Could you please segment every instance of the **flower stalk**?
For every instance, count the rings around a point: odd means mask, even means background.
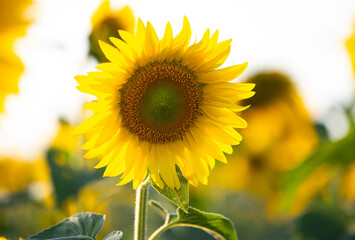
[[[145,240],[146,230],[147,210],[148,189],[149,183],[149,176],[145,181],[141,183],[141,185],[137,188],[136,193],[135,217],[134,230],[134,240]]]

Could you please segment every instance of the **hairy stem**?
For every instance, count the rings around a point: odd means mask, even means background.
[[[159,236],[166,230],[169,228],[169,224],[166,223],[159,228],[150,236],[148,240],[154,240]]]
[[[134,235],[134,240],[145,240],[146,230],[147,207],[148,191],[149,181],[149,177],[143,182],[141,184],[136,191],[136,199],[135,214]]]

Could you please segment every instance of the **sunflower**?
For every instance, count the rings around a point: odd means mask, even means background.
[[[354,32],[352,36],[346,41],[346,46],[349,52],[352,64],[352,66],[354,74],[355,74],[355,23],[354,26]]]
[[[318,196],[323,195],[327,190],[327,185],[329,184],[331,177],[331,167],[326,165],[321,165],[311,172],[298,187],[296,191],[294,196],[289,205],[289,212],[295,214],[301,213],[310,203],[313,200]]]
[[[89,150],[84,157],[89,159],[102,157],[96,168],[107,166],[103,176],[116,176],[122,174],[120,185],[133,181],[133,187],[137,188],[145,178],[148,170],[153,181],[162,189],[166,183],[170,188],[179,189],[180,185],[176,171],[177,165],[188,182],[195,186],[200,182],[206,184],[210,169],[214,168],[215,160],[227,162],[224,153],[232,153],[232,145],[240,144],[242,137],[234,128],[244,128],[248,124],[235,113],[247,108],[238,105],[238,101],[252,96],[253,83],[230,83],[247,68],[247,63],[218,69],[229,56],[231,39],[218,43],[218,30],[210,38],[210,31],[207,29],[201,41],[190,46],[191,28],[187,18],[185,16],[182,30],[177,36],[173,37],[171,25],[167,23],[164,35],[160,41],[151,23],[144,24],[138,19],[136,36],[124,31],[118,31],[123,40],[110,38],[116,48],[100,40],[100,45],[109,62],[98,65],[99,72],[89,72],[87,76],[76,76],[79,91],[97,96],[97,101],[87,103],[86,107],[94,112],[92,116],[77,127],[73,134],[91,133],[90,139],[83,145],[83,149]]]
[[[109,41],[109,37],[116,37],[121,39],[119,35],[117,30],[124,30],[132,33],[134,32],[135,20],[132,11],[128,5],[124,7],[118,11],[113,11],[110,7],[110,3],[108,0],[104,0],[92,17],[91,21],[92,23],[92,31],[89,37],[90,45],[90,54],[94,56],[100,62],[106,62],[107,60],[102,52],[98,43],[98,39],[106,42]]]
[[[74,128],[71,124],[64,119],[60,119],[58,132],[56,136],[53,140],[52,143],[51,148],[58,149],[69,152],[74,152],[78,147],[79,139],[72,136],[71,135],[72,131],[73,133]]]
[[[267,200],[267,207],[269,216],[274,218],[276,213],[279,213],[282,188],[283,174],[296,167],[309,156],[312,154],[319,141],[318,136],[311,118],[295,86],[288,76],[278,72],[261,72],[249,78],[247,82],[256,84],[255,91],[257,94],[251,99],[244,100],[242,104],[247,105],[251,104],[253,108],[240,114],[248,123],[248,129],[240,131],[244,138],[243,143],[238,146],[238,154],[234,153],[227,158],[229,163],[227,167],[222,165],[216,168],[212,177],[212,181],[223,187],[235,190],[246,190],[263,197]],[[321,182],[315,182],[318,175],[307,180],[307,185],[301,189],[296,198],[298,203],[297,208],[298,210],[307,203],[318,193],[315,190],[316,186],[320,186]],[[296,201],[289,210],[296,213]]]
[[[23,65],[20,59],[14,52],[13,46],[16,39],[24,35],[26,29],[29,24],[29,21],[25,19],[24,14],[25,9],[33,2],[30,0],[14,0],[10,1],[6,0],[0,0],[0,73],[1,71],[0,80],[0,112],[4,112],[4,101],[6,96],[10,93],[18,93],[18,80],[23,71]]]
[[[247,189],[255,191],[262,194],[268,194],[272,191],[278,188],[279,176],[282,173],[295,167],[309,155],[317,144],[318,137],[310,117],[294,85],[287,76],[276,72],[260,73],[247,80],[256,84],[256,89],[257,95],[251,99],[245,100],[243,104],[250,104],[254,107],[241,116],[248,121],[249,126],[247,131],[242,132],[244,139],[243,144],[240,145],[238,154],[234,154],[230,156],[230,170],[221,168],[218,175],[216,177],[221,184],[225,186],[237,189]],[[233,171],[239,174],[223,174],[228,171]]]
[[[53,206],[52,191],[52,186],[50,180],[50,171],[44,159],[40,158],[32,162],[29,162],[22,159],[18,159],[0,158],[0,169],[2,170],[2,174],[0,176],[0,197],[5,197],[18,194],[22,192],[26,192],[30,194],[30,198],[38,201],[42,201],[48,206]],[[20,176],[22,177],[13,177],[16,175]]]
[[[340,185],[341,192],[344,197],[349,200],[355,200],[355,163],[352,163],[343,170],[344,172],[341,178],[341,187]]]

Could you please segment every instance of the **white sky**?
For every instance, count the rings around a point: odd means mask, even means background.
[[[355,0],[300,0],[296,1],[276,0],[222,0],[214,1],[182,0],[176,1],[158,0],[112,1],[114,6],[119,7],[129,4],[137,17],[141,17],[144,22],[148,20],[152,23],[158,34],[162,36],[166,22],[170,21],[176,34],[181,28],[184,14],[188,17],[194,34],[200,39],[207,27],[212,31],[219,29],[221,40],[233,38],[230,56],[224,66],[236,64],[248,61],[249,67],[240,80],[262,70],[279,70],[289,75],[295,82],[309,110],[314,117],[318,118],[325,114],[332,106],[349,101],[355,91],[350,61],[344,42],[352,34],[355,17]],[[83,103],[87,97],[77,91],[73,76],[93,70],[96,63],[92,60],[87,60],[88,43],[87,39],[90,29],[90,17],[101,2],[100,0],[38,0],[32,10],[35,14],[35,21],[29,29],[26,37],[17,42],[16,48],[19,56],[23,59],[26,69],[20,80],[20,94],[7,97],[6,106],[6,115],[0,116],[0,156],[16,156],[29,160],[40,154],[48,145],[58,129],[58,119],[61,115],[73,122],[78,122]]]

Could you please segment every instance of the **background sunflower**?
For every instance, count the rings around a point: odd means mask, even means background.
[[[109,37],[113,37],[120,38],[118,30],[124,30],[128,32],[133,33],[135,28],[135,19],[132,11],[130,7],[126,6],[116,11],[113,11],[110,6],[110,1],[106,0],[101,3],[101,4],[97,10],[93,15],[91,19],[92,28],[91,33],[89,36],[90,48],[90,54],[96,58],[100,62],[106,62],[107,60],[100,48],[98,41],[101,40],[107,42],[109,41]]]
[[[18,93],[18,80],[24,69],[22,62],[15,52],[14,47],[15,40],[25,35],[25,31],[30,22],[25,16],[25,12],[28,6],[32,4],[32,0],[16,0],[12,1],[2,0],[0,2],[0,70],[1,74],[0,79],[0,112],[4,112],[4,101],[6,96],[10,93]]]

